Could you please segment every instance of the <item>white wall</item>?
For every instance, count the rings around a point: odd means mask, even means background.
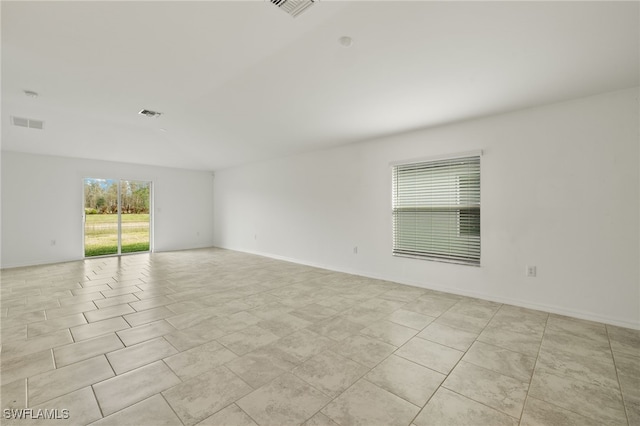
[[[215,197],[214,232],[216,246],[277,257],[313,265],[525,306],[636,328],[640,328],[640,295],[639,124],[638,89],[632,89],[476,120],[215,172],[214,188]],[[390,162],[482,149],[482,266],[478,268],[391,256]],[[525,277],[525,265],[537,265],[538,277]]]
[[[145,180],[153,182],[154,204],[154,250],[162,251],[212,246],[213,241],[213,178],[210,172],[194,171],[119,163],[7,152],[3,152],[1,173],[2,195],[2,253],[1,264],[2,268],[45,263],[50,263],[81,259],[83,255],[82,226],[83,198],[83,177]],[[57,240],[53,246],[50,240]]]

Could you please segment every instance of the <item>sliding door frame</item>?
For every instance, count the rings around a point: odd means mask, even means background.
[[[81,246],[82,252],[81,259],[88,259],[132,255],[144,253],[153,253],[154,249],[154,193],[155,185],[153,179],[143,178],[132,179],[124,178],[110,178],[96,177],[93,175],[92,177],[84,176],[81,179],[81,201],[82,205],[81,226]],[[88,179],[98,179],[111,180],[117,183],[117,253],[93,256],[86,256],[85,246],[86,240],[85,223],[86,225],[85,200],[85,181]],[[145,251],[122,253],[122,213],[121,186],[124,181],[135,182],[144,182],[149,184],[149,249]]]

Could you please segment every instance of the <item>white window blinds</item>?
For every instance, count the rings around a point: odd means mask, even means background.
[[[476,265],[480,265],[480,155],[474,155],[465,157],[398,165],[393,165],[393,255],[418,257],[436,260]]]

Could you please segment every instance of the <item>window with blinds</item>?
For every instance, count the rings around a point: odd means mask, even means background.
[[[393,254],[398,255],[474,265],[480,265],[480,154],[462,157],[416,163],[393,165]]]

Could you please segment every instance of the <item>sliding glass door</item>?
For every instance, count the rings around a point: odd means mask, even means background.
[[[150,251],[151,245],[151,182],[144,181],[84,178],[84,253],[86,257]]]
[[[125,253],[149,251],[150,247],[150,195],[151,183],[140,181],[129,181],[121,180],[120,185],[121,215],[120,241],[121,239],[121,253]]]

